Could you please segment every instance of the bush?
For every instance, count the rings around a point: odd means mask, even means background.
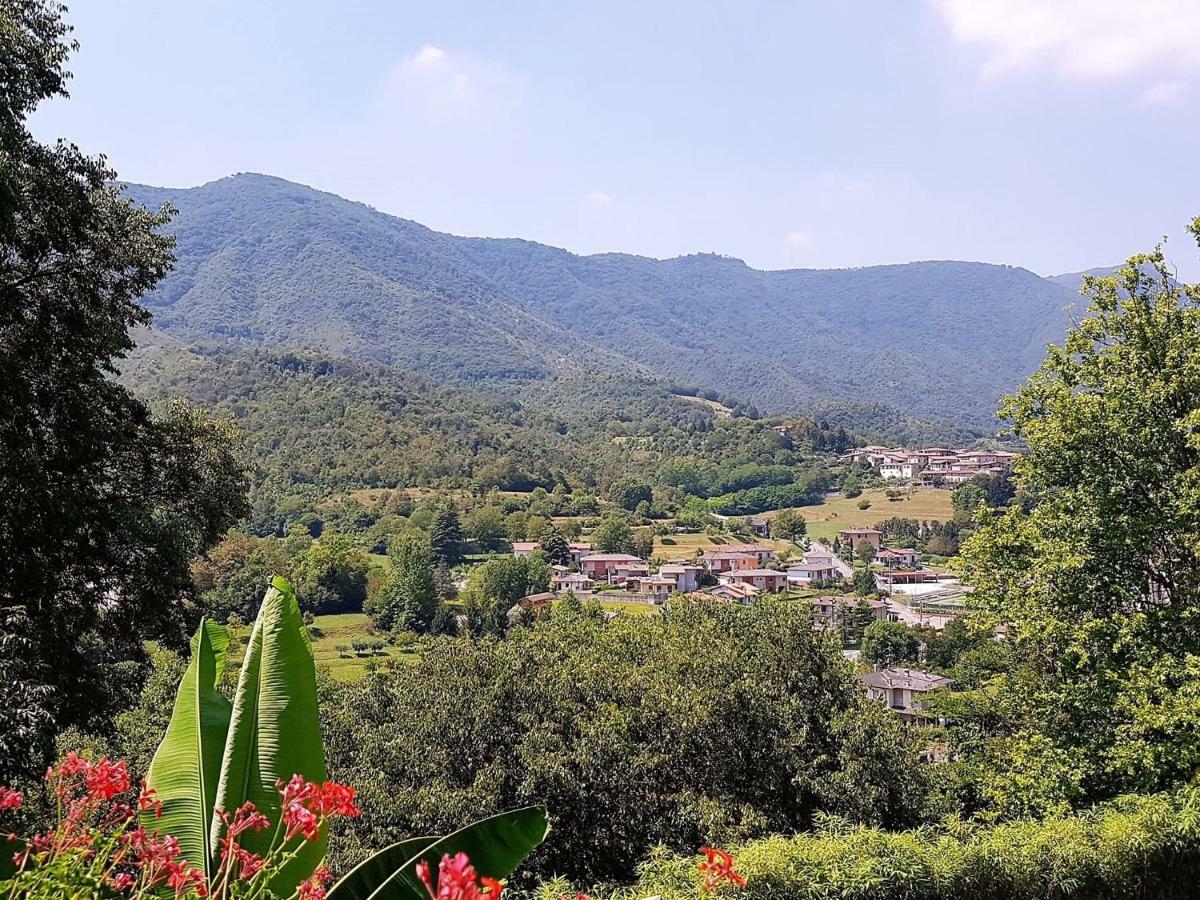
[[[806,827],[813,813],[826,808],[864,822],[902,826],[920,819],[931,768],[917,765],[912,745],[897,718],[878,705],[861,699],[844,660],[830,639],[814,633],[808,608],[767,601],[750,609],[678,603],[667,616],[620,616],[606,624],[595,607],[562,608],[503,639],[435,641],[418,663],[331,689],[325,725],[335,777],[353,779],[364,798],[364,817],[339,837],[338,852],[356,855],[356,847],[382,846],[397,835],[441,830],[443,823],[537,800],[553,808],[554,826],[548,842],[531,861],[538,873],[590,879],[630,879],[639,860],[660,842],[678,850]]]
[[[1039,822],[1021,821],[986,828],[953,822],[942,828],[892,833],[826,820],[817,833],[771,838],[746,844],[735,855],[735,868],[747,879],[747,886],[736,894],[742,900],[837,897],[843,900],[1034,900],[1051,897],[1061,900],[1115,900],[1132,897],[1172,900],[1194,897],[1200,873],[1200,789],[1188,788],[1175,795],[1128,796],[1079,815]],[[639,869],[641,878],[630,896],[658,895],[667,900],[697,897],[699,883],[695,858],[659,852]]]
[[[863,498],[858,502],[857,507],[861,510],[865,510],[871,508],[871,501],[865,498]]]

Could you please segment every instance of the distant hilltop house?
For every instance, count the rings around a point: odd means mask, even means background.
[[[851,449],[838,458],[842,463],[864,463],[877,470],[881,478],[887,480],[916,481],[925,486],[940,484],[953,485],[960,484],[980,474],[994,474],[1008,471],[1018,454],[996,450],[972,450],[931,447],[912,450],[902,447],[888,448],[876,445]]]
[[[520,558],[527,557],[541,546],[538,542],[513,542],[512,547],[513,556]]]
[[[765,517],[751,517],[747,519],[746,524],[750,531],[760,538],[769,539],[771,535],[770,520]]]
[[[919,725],[945,724],[944,720],[936,719],[925,712],[925,705],[930,696],[936,692],[950,688],[954,682],[950,678],[921,670],[899,667],[882,669],[861,675],[857,679],[863,687],[868,698],[882,702],[907,721]]]

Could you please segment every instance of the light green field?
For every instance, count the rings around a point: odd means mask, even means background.
[[[915,488],[904,492],[904,496],[894,501],[888,500],[884,489],[867,490],[859,497],[849,499],[838,497],[820,505],[803,507],[796,510],[808,521],[807,534],[818,540],[832,540],[840,530],[850,527],[872,527],[889,518],[900,517],[918,520],[947,521],[953,517],[952,491],[933,488]],[[863,498],[870,500],[871,506],[865,510],[857,508]],[[764,514],[768,517],[778,515],[777,511]]]
[[[714,536],[702,533],[694,534],[678,534],[655,537],[654,556],[665,558],[691,558],[703,551],[719,550],[723,545],[755,543],[781,550],[789,547],[796,548],[786,541],[766,540],[753,537],[741,537],[728,535]]]
[[[348,613],[331,615],[316,616],[313,627],[320,630],[320,636],[312,639],[314,656],[318,667],[327,667],[334,678],[340,681],[354,681],[365,675],[368,667],[372,663],[379,665],[391,658],[405,664],[414,664],[419,658],[419,649],[412,647],[403,648],[389,645],[385,645],[372,655],[357,655],[350,645],[355,639],[376,640],[384,636],[371,634],[371,623],[369,617],[361,613]],[[347,645],[346,656],[342,656],[337,648],[341,645]]]

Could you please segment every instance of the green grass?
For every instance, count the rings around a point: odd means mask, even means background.
[[[350,646],[355,639],[376,640],[384,636],[373,634],[370,618],[362,612],[316,616],[313,628],[319,629],[320,635],[312,638],[314,656],[317,666],[328,668],[332,676],[339,681],[354,681],[363,677],[372,663],[379,665],[390,659],[406,664],[414,664],[420,657],[420,648],[383,645],[382,652],[367,656],[358,656],[352,648],[346,651],[349,656],[341,656],[337,648],[341,645]]]
[[[951,491],[933,488],[913,488],[896,501],[887,500],[885,489],[866,490],[860,497],[850,499],[839,497],[819,505],[802,507],[796,510],[808,521],[807,533],[809,537],[825,541],[831,540],[842,530],[849,527],[872,527],[889,518],[900,517],[918,520],[947,521],[953,517]],[[859,509],[858,504],[865,498],[872,504],[865,510]],[[766,514],[770,517],[779,513],[775,512]]]

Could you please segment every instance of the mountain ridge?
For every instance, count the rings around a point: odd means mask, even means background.
[[[460,237],[277,177],[242,174],[194,188],[126,187],[137,203],[176,206],[177,267],[146,300],[159,328],[189,340],[216,338],[263,346],[295,346],[423,372],[441,380],[511,386],[565,374],[624,373],[655,376],[744,398],[766,412],[797,413],[843,401],[887,404],[909,415],[957,420],[987,429],[998,397],[1016,385],[1040,362],[1046,342],[1061,338],[1075,295],[1065,287],[1017,266],[940,260],[840,269],[756,270],[735,257],[696,253],[664,260],[621,253],[586,255],[519,238]]]

